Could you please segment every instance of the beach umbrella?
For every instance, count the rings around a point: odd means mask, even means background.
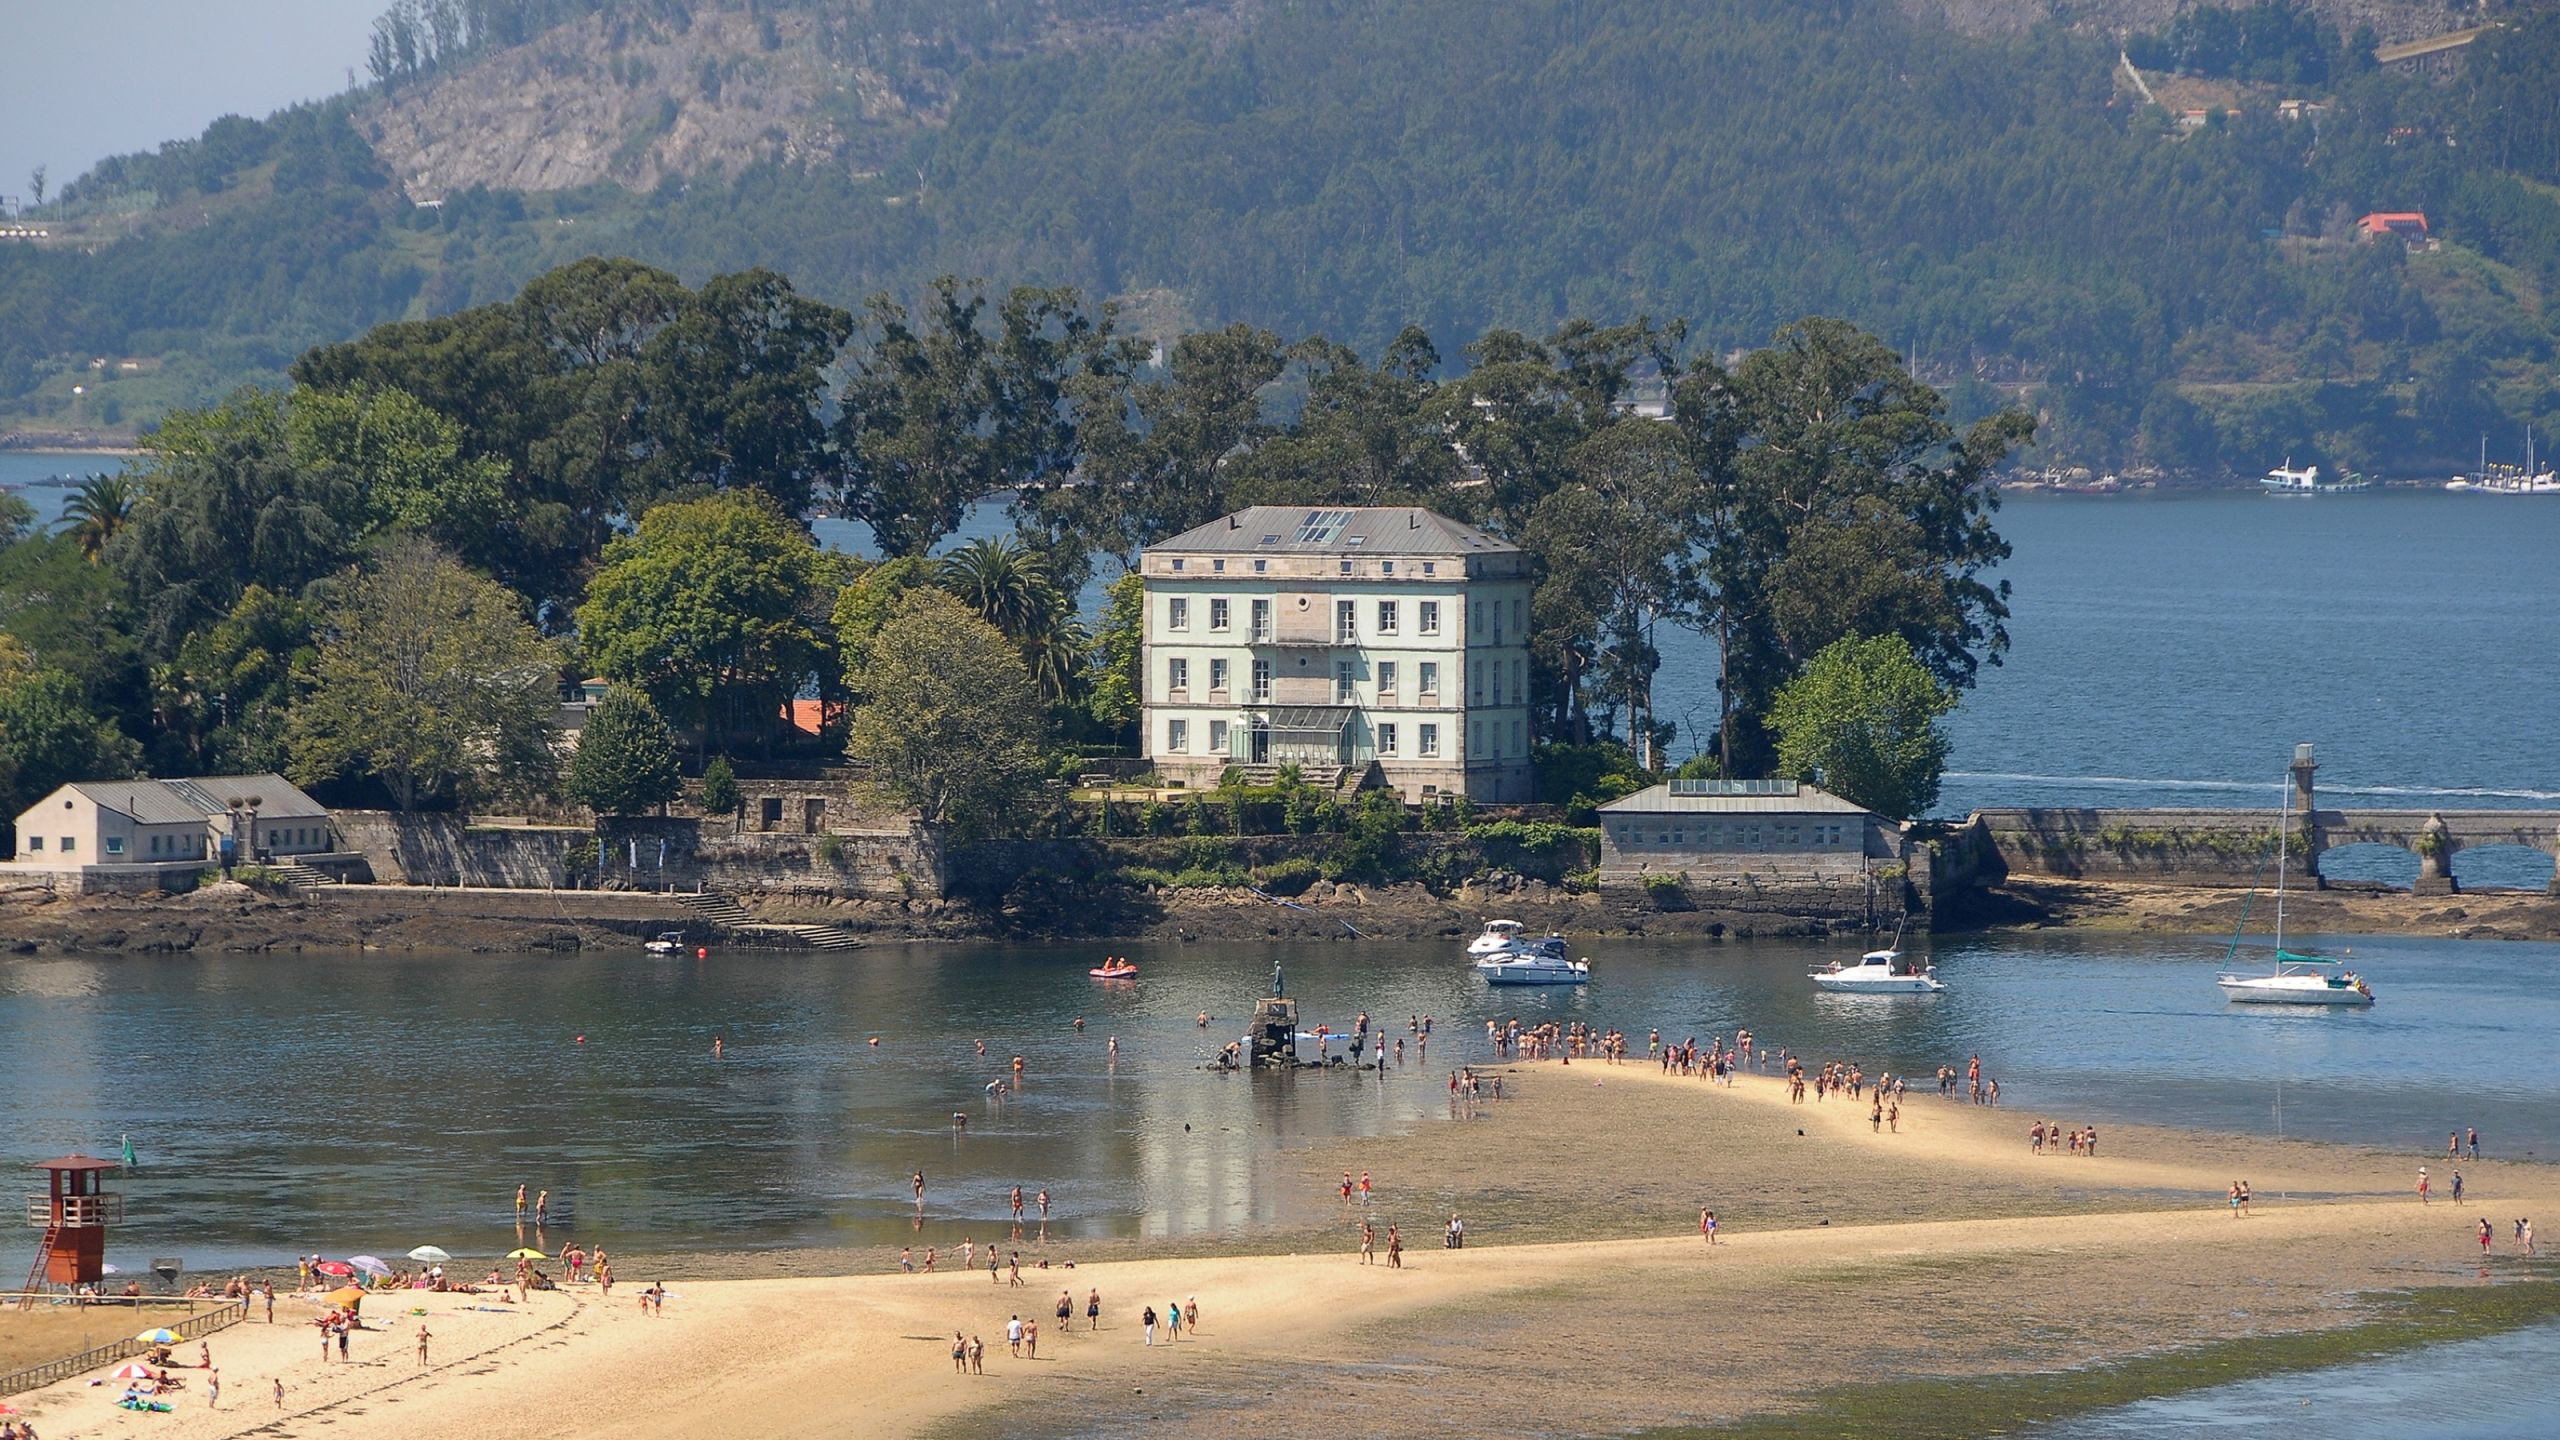
[[[408,1252],[407,1257],[415,1261],[432,1264],[448,1262],[453,1258],[450,1254],[439,1247],[431,1245],[422,1245]]]
[[[122,1366],[111,1372],[110,1379],[156,1379],[156,1372],[150,1367],[135,1361]]]
[[[550,1258],[546,1252],[528,1247],[524,1247],[509,1252],[505,1258],[512,1260],[542,1260]]]
[[[138,1341],[158,1345],[175,1345],[183,1339],[173,1331],[166,1328],[154,1328],[140,1333],[135,1337]]]
[[[359,1287],[349,1286],[330,1293],[323,1297],[324,1303],[343,1308],[352,1308],[359,1305],[364,1297],[364,1293]]]
[[[391,1267],[380,1258],[368,1255],[358,1255],[349,1257],[347,1264],[370,1275],[383,1278],[391,1273]]]
[[[322,1261],[312,1267],[319,1274],[343,1277],[354,1274],[355,1270],[351,1264],[335,1261]]]

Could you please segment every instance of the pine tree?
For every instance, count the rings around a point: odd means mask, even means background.
[[[567,787],[570,798],[604,815],[640,814],[679,795],[681,783],[673,733],[646,696],[632,687],[618,686],[608,691],[590,718],[569,767]]]

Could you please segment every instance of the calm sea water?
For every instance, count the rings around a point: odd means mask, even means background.
[[[1980,1055],[2020,1118],[2164,1120],[2438,1151],[2448,1128],[2476,1125],[2495,1154],[2560,1151],[2560,1002],[2549,983],[2560,947],[2398,939],[2351,941],[2383,997],[2371,1013],[2277,1014],[2224,1004],[2211,982],[2220,945],[2142,937],[1994,937],[1940,945],[1949,994],[1905,1003],[1820,995],[1803,980],[1809,964],[1854,945],[1593,943],[1596,981],[1573,993],[1492,991],[1444,945],[1133,947],[1143,980],[1109,988],[1083,975],[1095,955],[1059,947],[904,946],[846,956],[717,954],[705,962],[598,953],[561,958],[354,955],[48,958],[0,961],[0,1133],[24,1160],[74,1149],[109,1155],[130,1135],[141,1159],[118,1252],[184,1255],[204,1267],[317,1250],[393,1254],[430,1242],[464,1255],[507,1249],[513,1187],[550,1188],[555,1217],[638,1250],[954,1241],[997,1222],[1012,1184],[1051,1190],[1061,1237],[1226,1235],[1268,1224],[1295,1179],[1279,1154],[1292,1143],[1445,1122],[1447,1069],[1489,1055],[1482,1022],[1496,1015],[1576,1018],[1703,1039],[1747,1024],[1767,1043],[1902,1073]],[[1311,1026],[1347,1028],[1361,1008],[1408,1040],[1407,1064],[1385,1077],[1220,1075],[1200,1068],[1240,1026],[1278,958]],[[998,1101],[983,1091],[1017,1053],[1026,1059],[1026,1092]],[[928,1172],[931,1226],[911,1231],[908,1175]],[[1437,1019],[1427,1064],[1404,1026],[1417,1014]]]
[[[2345,1365],[2218,1386],[2176,1397],[2149,1399],[2028,1431],[2037,1440],[2156,1440],[2160,1437],[2248,1435],[2259,1440],[2334,1440],[2338,1437],[2387,1437],[2391,1440],[2520,1440],[2551,1435],[2555,1428],[2550,1374],[2560,1357],[2560,1324],[2542,1324],[2506,1334]]]

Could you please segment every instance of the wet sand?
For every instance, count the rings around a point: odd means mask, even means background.
[[[2509,1217],[2559,1211],[2560,1172],[2493,1160],[2463,1166],[2473,1204],[2419,1206],[2410,1187],[2425,1157],[2142,1127],[2103,1127],[2099,1159],[2029,1155],[2023,1132],[2036,1114],[1913,1094],[1899,1134],[1872,1133],[1864,1104],[1789,1104],[1777,1079],[1750,1075],[1728,1090],[1633,1063],[1505,1066],[1505,1100],[1403,1137],[1295,1151],[1305,1185],[1276,1231],[1218,1253],[1028,1269],[1018,1290],[973,1273],[903,1276],[878,1251],[843,1252],[837,1278],[680,1279],[661,1319],[641,1315],[635,1297],[654,1272],[649,1257],[616,1255],[621,1282],[609,1302],[587,1285],[499,1317],[456,1309],[469,1297],[431,1297],[436,1365],[419,1370],[404,1305],[376,1305],[393,1330],[359,1338],[355,1367],[322,1366],[308,1325],[242,1326],[213,1338],[227,1389],[220,1413],[191,1393],[169,1417],[116,1413],[108,1392],[72,1382],[18,1398],[49,1438],[106,1434],[406,1436],[450,1428],[481,1436],[998,1432],[1014,1435],[1230,1433],[1248,1407],[1284,1396],[1291,1430],[1462,1436],[1516,1429],[1578,1434],[1738,1418],[1859,1378],[2041,1371],[2208,1340],[2350,1324],[2365,1293],[2399,1287],[2483,1282],[2472,1219],[2499,1223],[2491,1283],[2522,1276],[2505,1235]],[[1342,1168],[1373,1172],[1380,1263],[1357,1263],[1355,1204],[1334,1196]],[[1177,1345],[1143,1346],[1138,1307],[1197,1296],[1204,1325]],[[947,1352],[954,1327],[987,1341],[986,1375],[954,1376]],[[1038,1361],[1008,1355],[1003,1327],[1018,1312],[1044,1326]],[[2235,1175],[2254,1182],[2257,1214],[2235,1220],[2222,1197]],[[1441,1250],[1439,1227],[1453,1207],[1468,1219],[1469,1248]],[[1709,1251],[1695,1230],[1700,1205],[1717,1208],[1725,1242]],[[1099,1287],[1105,1307],[1099,1334],[1082,1329],[1085,1292]],[[1385,1267],[1386,1224],[1404,1229],[1406,1267]],[[1073,1330],[1061,1335],[1051,1315],[1062,1287],[1075,1297]],[[281,1417],[269,1389],[277,1374],[291,1386]]]

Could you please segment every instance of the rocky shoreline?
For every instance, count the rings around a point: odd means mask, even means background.
[[[1119,892],[1061,909],[994,908],[949,901],[775,900],[760,909],[764,920],[838,925],[876,943],[931,941],[1337,942],[1438,940],[1468,936],[1492,913],[1579,938],[1740,938],[1847,933],[1818,919],[1709,910],[1674,911],[1523,881],[1438,895],[1419,885],[1321,885],[1285,903],[1236,889]],[[736,947],[668,897],[355,887],[364,894],[259,890],[233,881],[182,895],[68,897],[33,888],[0,892],[0,955],[127,953],[169,955],[347,950],[410,952],[534,953],[627,948],[664,929],[682,928],[716,945]],[[2238,919],[2243,891],[2104,882],[2016,879],[1941,916],[1940,931],[2067,929],[2226,934]],[[2421,897],[2404,892],[2332,891],[2294,895],[2287,908],[2299,932],[2424,935],[2466,939],[2560,940],[2560,899],[2528,891]]]

